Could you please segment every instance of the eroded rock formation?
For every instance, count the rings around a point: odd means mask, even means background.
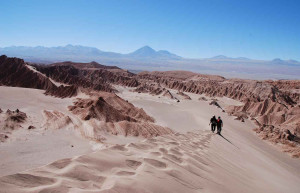
[[[105,66],[94,62],[88,63],[80,63],[66,62],[49,65],[32,65],[37,71],[32,70],[23,60],[16,58],[9,58],[5,56],[0,56],[0,84],[3,85],[42,89],[46,90],[45,94],[63,98],[75,96],[80,89],[85,89],[86,94],[103,91],[111,93],[116,92],[112,84],[135,87],[134,91],[138,92],[149,93],[153,95],[163,95],[172,99],[177,98],[168,90],[172,89],[180,91],[178,95],[188,98],[182,92],[201,94],[211,97],[226,97],[240,101],[244,105],[227,107],[226,111],[231,115],[236,116],[241,121],[249,118],[254,121],[257,125],[256,131],[266,139],[274,142],[274,137],[281,138],[275,142],[285,145],[284,140],[288,140],[293,146],[289,152],[299,149],[299,143],[298,139],[300,135],[299,123],[300,121],[300,80],[263,81],[234,79],[226,79],[220,76],[206,75],[183,71],[151,72],[142,72],[137,75],[121,69],[114,67]],[[112,104],[116,102],[116,97],[104,97],[101,95],[94,99],[77,101],[71,109],[73,113],[77,114],[87,120],[91,119],[103,122],[107,125],[113,122],[119,123],[124,122],[132,124],[141,125],[145,122],[128,113],[137,112],[133,107],[127,108],[127,113],[124,111],[124,106],[120,105],[118,107]],[[121,125],[127,125],[125,123],[117,125],[110,126],[120,132],[117,128]],[[151,120],[147,120],[147,124],[153,124]],[[204,96],[200,100],[207,100]],[[144,118],[143,112],[139,115]],[[287,135],[293,137],[281,137]]]
[[[254,130],[259,133],[262,138],[273,142],[280,143],[288,147],[289,151],[294,157],[299,157],[299,141],[300,131],[299,127],[300,121],[300,81],[296,80],[264,81],[233,79],[226,79],[220,76],[202,75],[190,72],[180,71],[170,71],[168,72],[143,72],[138,75],[141,84],[137,87],[136,91],[151,92],[154,90],[172,89],[199,94],[203,94],[209,97],[226,97],[240,101],[245,104],[241,106],[229,106],[226,110],[229,114],[237,117],[237,119],[243,121],[249,117],[259,126]],[[200,97],[199,100],[208,100],[204,97]],[[219,106],[215,100],[212,104]],[[273,140],[275,138],[282,140]]]
[[[113,93],[108,93],[100,92],[96,94],[98,95],[90,99],[79,99],[73,104],[75,105],[69,107],[70,111],[80,117],[83,121],[87,121],[91,128],[89,132],[85,132],[84,135],[99,140],[104,141],[103,132],[113,134],[113,135],[136,136],[150,137],[172,133],[171,129],[154,124],[154,119],[146,114],[143,109],[139,109],[135,107],[131,104],[125,101]]]
[[[1,56],[0,57],[0,85],[29,88],[44,89],[50,89],[54,87],[56,86],[46,77],[29,69],[26,65],[27,65],[22,59],[16,58],[10,58],[4,55],[3,55]]]
[[[84,135],[94,139],[103,140],[106,134],[139,136],[148,137],[172,133],[170,129],[156,125],[153,118],[149,116],[142,110],[125,101],[113,93],[116,91],[112,85],[116,84],[133,87],[137,87],[140,83],[136,78],[136,75],[120,68],[102,65],[95,62],[87,63],[81,63],[65,62],[46,65],[29,64],[18,58],[9,58],[5,56],[0,56],[0,85],[33,88],[45,90],[46,95],[63,98],[76,96],[80,92],[84,93],[87,98],[84,99],[78,98],[74,105],[70,107],[70,111],[81,118],[82,122],[75,121],[69,116],[61,112],[54,110],[55,111],[44,110],[43,115],[45,121],[42,126],[45,129],[79,128]],[[8,119],[14,119],[14,122],[21,121],[21,117],[12,115]],[[6,135],[1,136],[1,141]],[[5,127],[13,127],[9,125]]]
[[[0,112],[3,115],[0,115],[0,142],[3,142],[7,140],[12,132],[17,129],[22,128],[22,124],[26,122],[27,118],[27,117],[26,113],[23,112],[18,109],[17,109],[13,111],[9,109],[7,109],[7,111],[5,113],[1,111]]]
[[[181,96],[185,99],[187,100],[191,100],[191,97],[184,93],[180,91],[178,91],[177,94]]]

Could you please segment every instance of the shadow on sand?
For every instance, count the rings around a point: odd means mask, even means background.
[[[231,141],[226,138],[221,134],[217,134],[220,136],[228,142],[234,146],[239,149],[239,147],[238,147],[231,142]]]

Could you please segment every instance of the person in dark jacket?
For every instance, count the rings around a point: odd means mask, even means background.
[[[211,131],[214,132],[215,131],[217,124],[217,120],[215,116],[214,116],[210,119]]]
[[[217,120],[217,134],[221,134],[221,132],[223,125],[223,120],[222,122],[220,115]]]

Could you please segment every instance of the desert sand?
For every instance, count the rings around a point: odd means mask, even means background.
[[[146,113],[154,118],[156,124],[171,128],[175,133],[147,139],[138,138],[125,144],[123,139],[128,137],[115,136],[114,145],[111,140],[109,145],[105,146],[105,141],[101,148],[91,153],[87,153],[93,150],[88,143],[81,139],[74,158],[71,153],[64,157],[54,157],[57,161],[48,159],[44,166],[24,171],[20,168],[17,174],[5,176],[1,173],[0,184],[0,192],[131,192],[153,192],[157,193],[162,192],[262,192],[299,192],[300,176],[300,163],[298,159],[291,158],[268,143],[259,139],[253,131],[253,123],[247,119],[243,122],[236,120],[234,116],[230,116],[214,105],[209,105],[211,98],[207,97],[207,101],[199,100],[200,95],[186,93],[192,100],[184,99],[182,95],[176,95],[177,91],[170,90],[171,95],[180,98],[180,102],[166,96],[132,92],[130,88],[115,86],[119,91],[118,95],[138,107],[142,108]],[[210,131],[209,120],[212,115],[221,116],[224,122],[224,128],[221,136],[215,134]],[[66,101],[69,105],[75,98],[59,99],[50,97],[54,106],[73,119],[71,112],[66,112]],[[242,105],[237,101],[223,97],[218,99],[218,103],[222,108],[231,105]],[[51,148],[61,148],[61,151],[69,152],[69,144],[65,145],[57,144]],[[34,112],[28,107],[18,105],[18,100],[14,101],[15,107]],[[22,161],[17,159],[10,167],[21,165]],[[58,130],[64,132],[70,131],[70,128]],[[1,108],[5,110],[6,106],[1,104]],[[35,147],[33,145],[27,149]],[[20,155],[15,153],[15,157]]]
[[[8,138],[5,142],[0,144],[0,151],[1,155],[0,164],[0,176],[12,174],[41,166],[63,158],[71,158],[75,156],[86,154],[115,144],[124,144],[140,140],[140,138],[129,136],[125,137],[121,135],[117,136],[106,134],[106,143],[99,143],[95,140],[90,138],[84,137],[83,129],[87,129],[91,126],[85,123],[78,117],[68,110],[68,106],[72,105],[78,98],[85,99],[89,97],[83,93],[71,98],[57,98],[45,95],[43,90],[13,87],[0,86],[0,107],[4,112],[0,114],[0,127],[4,129],[5,117],[5,111],[9,110],[13,111],[19,109],[26,113],[27,117],[26,121],[20,125],[15,125],[13,129],[2,130],[0,134],[7,134]],[[52,116],[54,112],[58,112],[58,116]],[[28,129],[31,125],[35,129]]]
[[[4,112],[8,109],[13,110],[19,109],[28,115],[28,121],[22,124],[22,129],[15,128],[15,130],[5,143],[1,143],[0,148],[1,155],[0,164],[0,176],[11,174],[29,169],[35,168],[56,160],[92,152],[94,144],[90,141],[81,137],[79,132],[77,132],[73,127],[63,127],[60,129],[41,129],[42,126],[47,124],[44,117],[43,110],[53,111],[54,110],[62,112],[71,116],[74,122],[76,118],[71,113],[67,111],[67,106],[72,104],[73,98],[61,99],[44,95],[44,90],[0,86],[0,102],[1,108]],[[30,126],[33,126],[37,129],[26,129]],[[56,127],[54,121],[51,127]]]

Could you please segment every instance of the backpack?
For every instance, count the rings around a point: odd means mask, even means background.
[[[217,122],[218,121],[214,118],[211,119],[211,124],[216,124]]]

